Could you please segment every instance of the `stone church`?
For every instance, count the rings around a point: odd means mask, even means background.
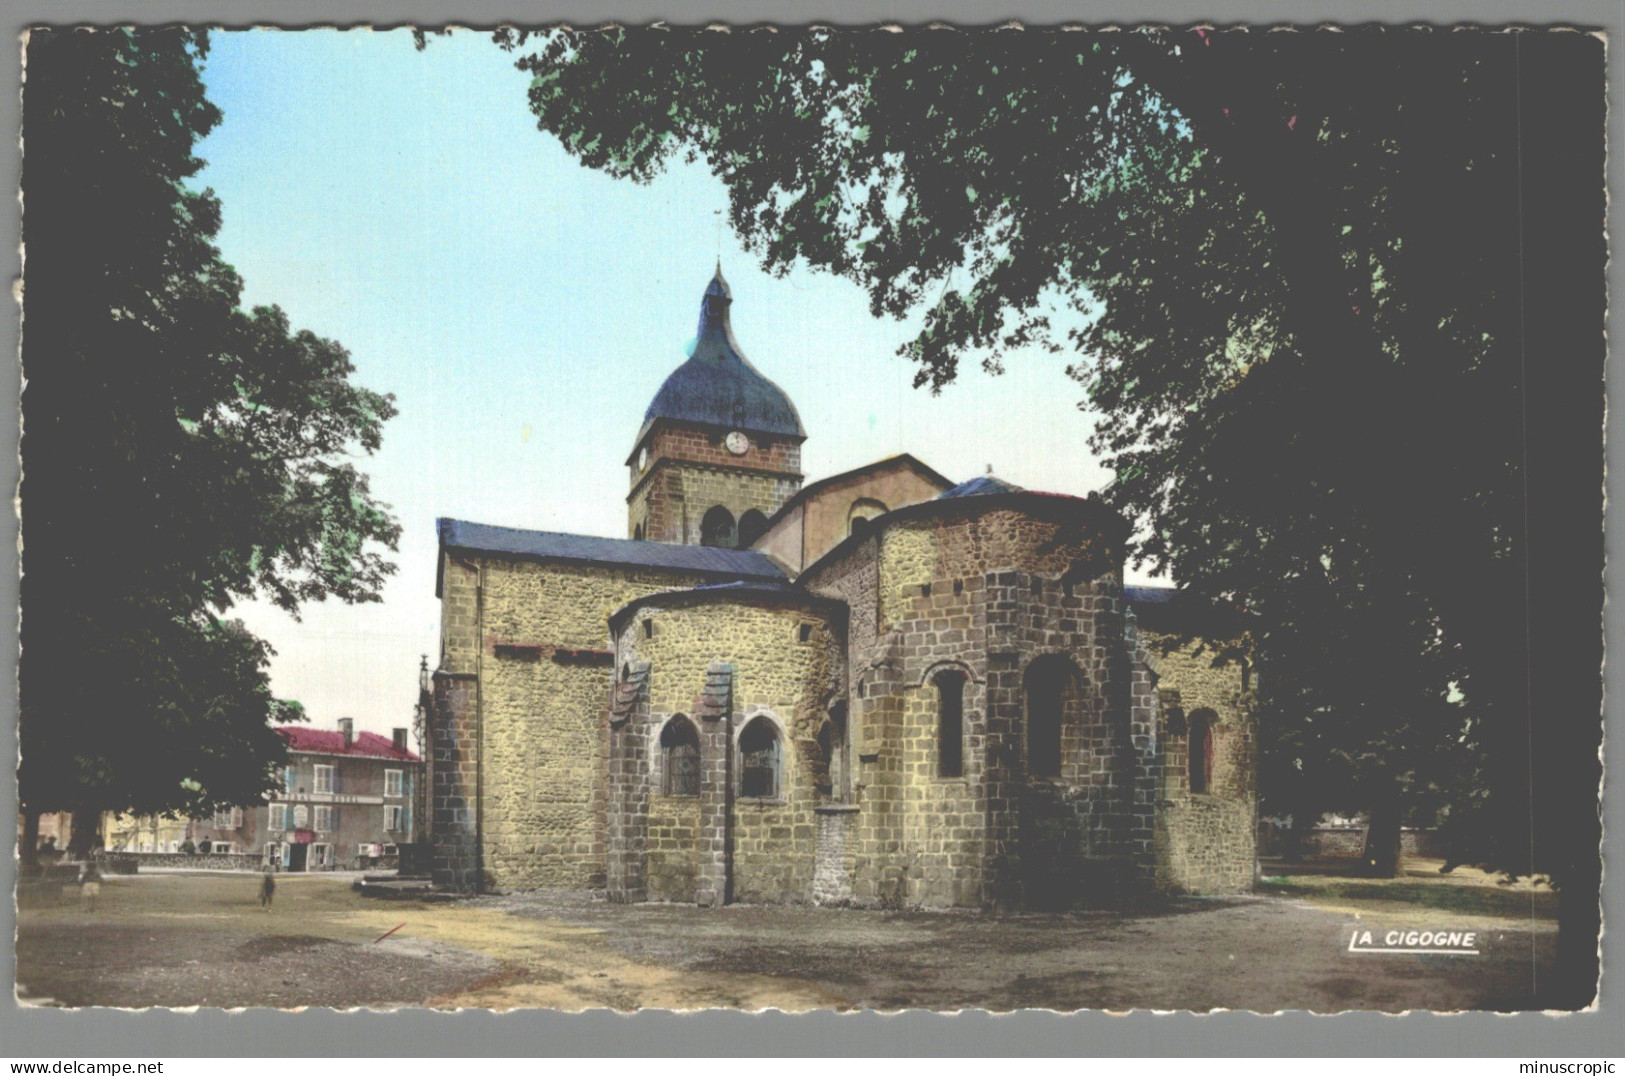
[[[730,327],[731,292],[719,271],[704,292],[694,351],[661,385],[630,445],[627,538],[603,538],[438,520],[442,636],[430,723],[430,840],[435,881],[465,891],[602,887],[614,901],[774,902],[1004,909],[1122,902],[1153,891],[1211,894],[1248,890],[1255,876],[1256,746],[1249,667],[1216,667],[1200,643],[1172,649],[1158,643],[1185,630],[1232,632],[1221,617],[1187,607],[1171,588],[1124,587],[1125,521],[1098,499],[1023,490],[988,474],[957,484],[907,453],[805,484],[800,455],[807,433],[790,398],[747,360]]]

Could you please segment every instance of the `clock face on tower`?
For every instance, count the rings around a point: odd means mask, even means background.
[[[749,447],[749,440],[746,434],[737,430],[727,434],[724,443],[729,452],[735,455],[744,455]]]
[[[648,465],[650,456],[648,447],[644,446],[640,452],[638,460],[638,467],[640,471],[646,469]]]

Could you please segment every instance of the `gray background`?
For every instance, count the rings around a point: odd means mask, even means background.
[[[1049,1014],[844,1014],[642,1013],[637,1015],[528,1013],[275,1013],[20,1010],[7,988],[0,999],[0,1058],[204,1056],[429,1056],[642,1054],[1163,1055],[1455,1055],[1572,1057],[1625,1055],[1617,970],[1623,948],[1616,932],[1604,936],[1604,984],[1600,1011],[1585,1014],[1339,1015]],[[843,0],[763,0],[741,5],[620,0],[597,4],[551,0],[292,0],[154,0],[146,3],[81,0],[11,0],[0,21],[15,43],[29,24],[184,22],[217,25],[353,25],[648,22],[823,23],[857,26],[886,22],[1143,24],[1150,22],[1312,26],[1326,24],[1546,24],[1603,30],[1613,44],[1625,39],[1625,4],[1603,0],[1448,2],[1192,0],[1074,3],[1010,0],[996,6],[931,0],[896,0],[882,7]],[[15,622],[0,616],[4,690],[0,692],[0,733],[15,746]],[[1621,145],[1621,59],[1618,47],[1609,49],[1609,145]],[[1605,802],[1605,863],[1619,862],[1625,813],[1616,789]],[[13,199],[6,210],[4,276],[20,277],[18,205]],[[0,320],[0,362],[7,378],[17,378],[16,319],[9,309]],[[0,829],[9,847],[17,815],[14,775],[0,777]],[[20,86],[20,47],[0,48],[0,86]],[[15,186],[20,157],[15,137],[0,138],[0,170]],[[0,131],[18,132],[19,94],[0,93]],[[15,445],[18,419],[15,408],[0,409],[0,445]],[[18,467],[11,452],[0,453],[0,488],[14,491]],[[0,570],[0,610],[15,608],[16,578]],[[1605,922],[1621,914],[1620,886],[1610,878],[1605,893]],[[1618,412],[1610,415],[1610,474],[1621,464]],[[0,892],[12,893],[17,865],[10,853],[0,859]],[[0,945],[0,983],[15,982],[14,951]],[[1609,183],[1617,201],[1623,167],[1617,151],[1609,159]],[[0,543],[16,537],[14,518],[0,514]],[[1610,637],[1617,638],[1625,620],[1611,608],[1607,617]],[[5,901],[4,934],[14,935],[15,909]],[[1611,307],[1623,298],[1618,274],[1611,274]],[[1610,498],[1610,534],[1619,522],[1619,498]],[[1608,583],[1618,575],[1611,540]],[[1608,725],[1618,733],[1620,717],[1610,711]],[[1619,211],[1610,207],[1610,233]]]

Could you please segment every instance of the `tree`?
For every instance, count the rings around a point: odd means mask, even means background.
[[[773,272],[804,262],[863,284],[877,315],[923,314],[923,330],[903,349],[919,363],[917,385],[944,385],[967,354],[994,370],[1023,346],[1065,352],[1099,419],[1091,444],[1118,476],[1107,496],[1141,527],[1137,553],[1198,596],[1245,605],[1265,668],[1265,727],[1275,731],[1271,773],[1298,768],[1300,802],[1358,801],[1389,833],[1373,850],[1395,849],[1406,797],[1457,794],[1451,820],[1476,843],[1473,858],[1516,873],[1554,872],[1564,884],[1565,1004],[1586,1004],[1594,992],[1598,850],[1596,810],[1601,588],[1602,52],[1586,35],[1470,32],[1224,33],[711,32],[655,30],[499,36],[534,78],[528,95],[539,124],[589,167],[644,182],[677,157],[703,161],[728,187],[733,227]],[[1544,566],[1576,588],[1557,600],[1534,585]],[[1537,695],[1562,707],[1533,738]]]
[[[303,719],[298,704],[273,699],[266,676],[270,647],[224,616],[236,600],[263,594],[291,613],[310,600],[371,601],[392,568],[376,547],[395,548],[399,529],[346,456],[351,449],[376,450],[393,398],[353,385],[348,353],[333,341],[293,330],[277,307],[240,308],[241,281],[213,243],[222,218],[215,194],[188,185],[203,165],[194,147],[222,118],[205,96],[198,68],[209,46],[205,33],[170,28],[31,32],[24,103],[24,372],[21,507],[23,537],[20,788],[24,811],[73,810],[88,841],[101,809],[197,813],[260,797],[285,753],[271,723]]]

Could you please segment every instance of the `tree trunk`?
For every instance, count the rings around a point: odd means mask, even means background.
[[[69,847],[70,858],[78,860],[88,860],[92,852],[100,843],[100,812],[92,809],[75,809],[72,816],[72,832]]]
[[[21,874],[25,876],[34,872],[38,863],[37,849],[39,840],[40,817],[39,812],[25,808],[23,812],[23,831],[20,843],[19,854],[22,867]]]
[[[1373,806],[1370,812],[1362,856],[1361,873],[1374,877],[1394,877],[1398,872],[1400,853],[1400,812],[1397,802],[1391,798],[1386,798]]]

